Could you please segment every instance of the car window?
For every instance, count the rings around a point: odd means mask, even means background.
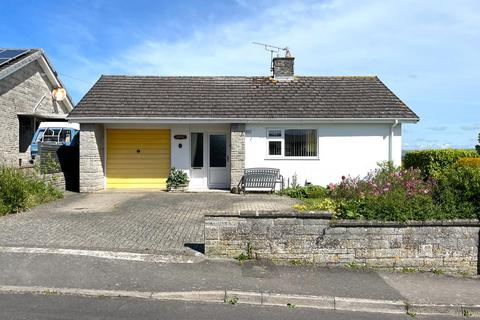
[[[59,141],[59,137],[61,130],[60,128],[47,128],[44,133],[43,136],[43,142],[57,142]]]

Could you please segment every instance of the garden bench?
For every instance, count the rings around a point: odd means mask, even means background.
[[[240,190],[244,193],[250,189],[257,189],[254,191],[263,191],[274,192],[277,183],[281,184],[280,185],[281,189],[283,189],[284,183],[283,176],[280,175],[280,170],[275,168],[248,168],[244,170],[244,174],[240,183]]]

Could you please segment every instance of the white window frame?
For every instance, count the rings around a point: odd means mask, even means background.
[[[266,149],[266,154],[268,158],[283,158],[284,156],[284,129],[278,128],[267,128],[267,132],[266,134],[267,140]],[[280,155],[270,155],[269,152],[269,146],[270,142],[278,142],[282,143],[280,148],[281,152]],[[270,131],[280,131],[281,135],[280,137],[270,137],[269,135]]]
[[[280,159],[285,160],[315,160],[319,159],[319,155],[318,128],[312,127],[303,127],[290,126],[282,128],[274,127],[266,129],[266,160]],[[305,130],[315,130],[316,134],[316,150],[317,156],[285,156],[285,130],[294,130],[292,129]],[[269,142],[281,141],[281,155],[269,155]],[[281,137],[269,137],[269,132],[274,130],[279,130],[281,133]]]

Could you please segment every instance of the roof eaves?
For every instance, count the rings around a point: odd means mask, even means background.
[[[367,123],[391,123],[397,121],[403,123],[415,123],[419,121],[419,118],[403,118],[399,117],[387,118],[219,118],[206,118],[194,117],[190,118],[186,117],[108,117],[82,116],[77,116],[69,114],[66,119],[72,122],[93,123],[126,123],[130,122],[153,123],[226,123],[236,123],[240,122],[249,123],[272,122],[298,122],[311,123],[315,122],[332,123],[354,123],[358,122]]]
[[[54,77],[53,82],[58,82],[56,85],[65,89],[67,94],[67,104],[66,102],[67,107],[70,111],[73,110],[74,106],[73,100],[68,92],[65,87],[63,83],[59,77],[57,72],[56,71],[53,67],[53,65],[43,50],[44,49],[37,49],[40,51],[41,55],[45,62],[45,66],[41,66],[48,68],[50,75]]]

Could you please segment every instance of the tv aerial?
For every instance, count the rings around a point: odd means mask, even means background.
[[[253,44],[263,46],[265,50],[270,52],[271,58],[271,70],[273,73],[273,59],[274,53],[276,53],[278,58],[280,52],[283,51],[285,55],[285,57],[291,57],[291,53],[288,47],[280,47],[268,44],[256,42],[252,42]]]

